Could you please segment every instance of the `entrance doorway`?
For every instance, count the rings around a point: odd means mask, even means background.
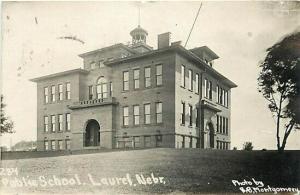
[[[209,136],[210,148],[214,148],[214,128],[212,123],[210,123],[212,122],[208,123],[209,132]]]
[[[99,146],[100,144],[100,126],[98,122],[96,120],[92,119],[87,122],[87,123],[85,131],[85,147],[94,146]]]

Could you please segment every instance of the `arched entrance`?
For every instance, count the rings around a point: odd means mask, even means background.
[[[208,124],[209,134],[209,136],[210,148],[214,148],[214,128],[212,123],[210,121]]]
[[[88,121],[87,122],[85,130],[85,147],[94,146],[99,146],[100,144],[100,126],[98,122],[96,120],[92,119]]]

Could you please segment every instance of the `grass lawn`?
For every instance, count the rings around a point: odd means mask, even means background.
[[[287,151],[283,154],[279,154],[275,151],[251,151],[253,152],[239,151],[203,150],[195,149],[162,149],[157,149],[122,151],[65,156],[42,158],[11,160],[6,160],[1,162],[1,167],[6,168],[17,167],[18,171],[18,176],[14,175],[8,176],[3,170],[7,171],[9,169],[2,169],[2,180],[0,184],[0,193],[55,193],[60,194],[75,193],[82,194],[93,193],[108,194],[127,193],[131,194],[150,193],[164,193],[209,192],[213,193],[236,192],[240,192],[238,187],[232,185],[232,180],[237,180],[239,181],[255,179],[273,187],[295,187],[300,188],[300,151]],[[44,176],[42,180],[48,182],[48,178],[53,180],[53,175],[58,179],[66,178],[71,182],[67,185],[62,185],[50,183],[40,186],[41,182],[38,177]],[[31,180],[40,181],[39,186],[24,186],[24,179],[29,184]],[[146,185],[138,182],[144,181],[141,176],[142,175],[152,181]],[[106,185],[105,182],[113,178],[119,178],[114,180],[115,184]],[[22,183],[23,187],[12,187],[17,180]],[[131,179],[124,181],[121,178],[126,177],[127,173]],[[150,179],[152,172],[157,179]],[[161,181],[155,183],[159,178],[157,177],[163,177]],[[135,177],[138,173],[140,181]],[[74,178],[77,173],[77,179]],[[91,181],[91,176],[94,182]],[[131,186],[129,181],[132,181]],[[95,185],[97,183],[102,185]]]

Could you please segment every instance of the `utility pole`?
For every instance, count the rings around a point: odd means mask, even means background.
[[[187,39],[184,46],[185,48],[187,44],[191,35],[193,29],[197,19],[200,12],[200,10],[202,6],[202,1],[198,10],[195,18],[192,26]]]

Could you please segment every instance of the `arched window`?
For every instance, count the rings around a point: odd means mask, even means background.
[[[107,98],[108,94],[107,86],[107,82],[105,78],[104,77],[100,77],[97,82],[97,99],[100,99]]]

